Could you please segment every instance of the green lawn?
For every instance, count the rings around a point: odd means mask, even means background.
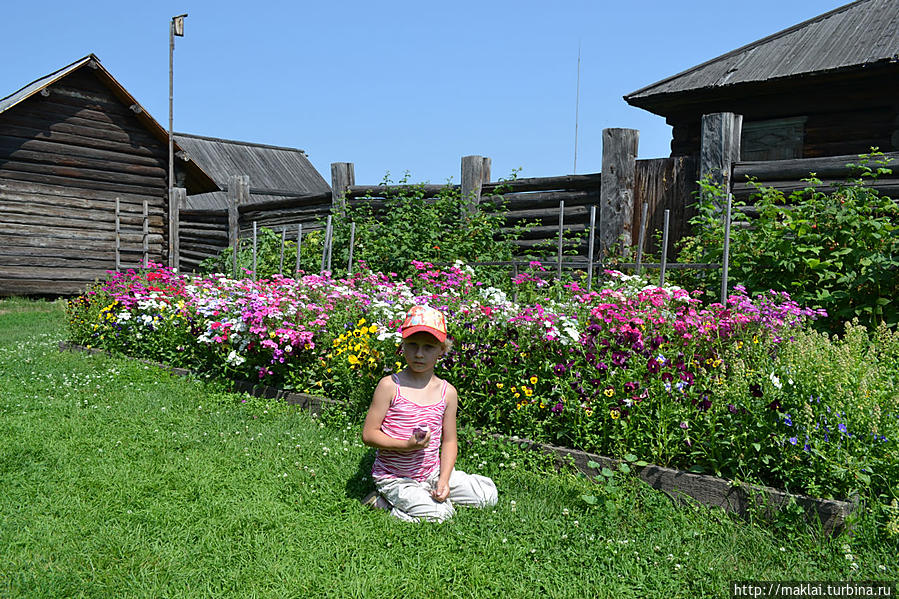
[[[463,433],[459,467],[494,476],[501,494],[495,510],[460,509],[455,518],[443,524],[408,525],[361,506],[357,500],[370,490],[371,451],[360,444],[358,426],[331,428],[296,410],[229,393],[212,384],[175,377],[133,361],[58,352],[57,343],[65,336],[62,305],[11,299],[0,305],[0,597],[678,597],[729,596],[729,582],[752,580],[862,580],[899,578],[895,545],[865,535],[820,541],[797,525],[771,529],[699,507],[674,507],[667,497],[632,479],[607,489],[574,474],[552,472],[534,455]],[[582,494],[605,495],[610,500],[592,508],[579,499]]]

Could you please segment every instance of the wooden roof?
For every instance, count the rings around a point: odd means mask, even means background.
[[[667,109],[687,98],[734,86],[860,69],[875,65],[899,62],[899,0],[858,0],[759,40],[624,96],[628,103],[665,116]]]
[[[0,114],[10,109],[78,70],[85,67],[92,69],[98,77],[126,107],[140,107],[136,112],[137,118],[158,141],[168,147],[168,133],[102,65],[94,54],[90,54],[70,64],[25,86],[7,97],[0,99]],[[213,178],[197,164],[188,162],[179,164],[187,171],[187,190],[189,194],[217,191],[220,189]],[[176,152],[181,149],[175,140]]]
[[[298,149],[192,135],[183,133],[175,133],[175,140],[185,151],[191,161],[195,161],[214,178],[220,189],[227,190],[229,177],[235,175],[247,175],[250,182],[250,204],[293,196],[300,196],[330,192],[330,187],[323,177],[316,171],[303,150]],[[187,208],[196,210],[227,209],[227,191],[222,191],[191,196],[187,202]]]

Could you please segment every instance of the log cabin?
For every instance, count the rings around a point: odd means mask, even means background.
[[[91,54],[31,83],[0,101],[0,295],[62,295],[78,293],[109,270],[138,266],[145,257],[155,263],[167,263],[169,234],[168,195],[168,133]],[[219,191],[213,178],[184,154],[176,143],[175,186],[185,188],[189,194]]]
[[[664,117],[672,129],[671,156],[699,156],[702,115],[721,112],[743,115],[739,161],[780,160],[861,154],[876,146],[883,152],[899,151],[899,0],[858,0],[749,44],[626,95],[626,102]]]

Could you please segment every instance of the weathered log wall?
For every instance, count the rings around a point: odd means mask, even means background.
[[[0,295],[78,293],[89,283],[115,268],[115,205],[118,198],[120,209],[120,255],[122,268],[138,266],[143,256],[143,203],[148,202],[148,249],[150,261],[165,261],[167,149],[147,132],[136,116],[88,69],[81,69],[48,88],[48,95],[37,94],[0,114]]]

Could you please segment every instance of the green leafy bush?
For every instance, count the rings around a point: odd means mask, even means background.
[[[746,227],[733,227],[730,248],[730,281],[744,285],[750,294],[770,289],[787,291],[799,304],[824,308],[830,317],[821,323],[832,331],[839,331],[843,322],[856,318],[870,328],[882,322],[893,328],[899,323],[899,305],[893,299],[899,295],[899,231],[899,208],[893,199],[881,195],[865,182],[891,171],[884,167],[883,155],[877,152],[862,157],[856,166],[860,176],[840,185],[831,193],[820,192],[821,181],[812,175],[807,186],[786,196],[782,191],[759,185],[753,200],[759,215]],[[723,202],[723,191],[707,181],[702,181],[697,216],[691,222],[697,232],[682,241],[680,255],[682,261],[721,262],[724,238],[719,207]],[[680,281],[688,286],[701,285],[714,291],[720,272],[684,273]]]

